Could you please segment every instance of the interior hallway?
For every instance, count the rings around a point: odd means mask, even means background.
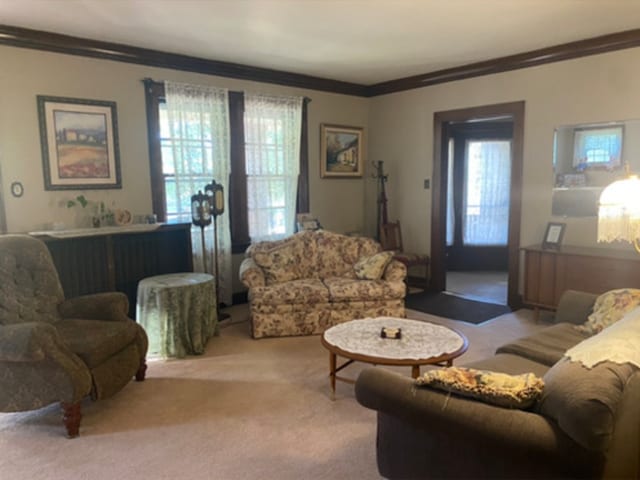
[[[454,271],[448,271],[446,279],[446,291],[470,299],[499,304],[506,305],[507,300],[508,273],[496,271],[470,271],[466,272]]]

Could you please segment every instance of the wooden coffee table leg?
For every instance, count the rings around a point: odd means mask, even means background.
[[[420,366],[418,365],[412,365],[412,378],[418,378],[420,374]]]
[[[329,353],[330,369],[330,381],[332,392],[332,400],[335,400],[336,382],[336,365],[337,363],[336,354],[332,352]]]

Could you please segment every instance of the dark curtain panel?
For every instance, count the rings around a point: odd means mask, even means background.
[[[242,253],[250,243],[248,227],[247,202],[247,180],[245,158],[244,119],[244,92],[229,91],[229,100],[230,142],[231,169],[229,187],[230,224],[233,253]]]
[[[310,205],[309,190],[309,165],[308,142],[308,108],[309,98],[304,98],[302,109],[301,134],[300,151],[300,168],[298,182],[296,208],[296,213],[302,213],[309,212]]]

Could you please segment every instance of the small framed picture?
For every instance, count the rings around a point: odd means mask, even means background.
[[[362,177],[363,173],[364,157],[364,137],[363,128],[345,126],[321,124],[321,152],[320,156],[321,178]]]
[[[546,249],[559,249],[561,244],[564,233],[566,227],[566,223],[553,222],[549,222],[547,226],[542,246]]]

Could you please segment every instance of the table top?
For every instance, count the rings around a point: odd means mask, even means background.
[[[326,330],[322,336],[322,343],[330,351],[345,357],[368,362],[392,365],[407,365],[437,363],[450,360],[461,355],[467,350],[468,342],[465,336],[447,327],[428,322],[390,317],[379,317],[354,320],[337,325]],[[383,327],[392,328],[401,328],[402,333],[399,339],[382,338],[380,334]]]
[[[160,275],[145,278],[139,282],[139,287],[151,287],[162,288],[171,287],[171,288],[195,285],[204,283],[215,280],[213,276],[209,274],[203,273],[186,272],[184,273],[176,273]]]

